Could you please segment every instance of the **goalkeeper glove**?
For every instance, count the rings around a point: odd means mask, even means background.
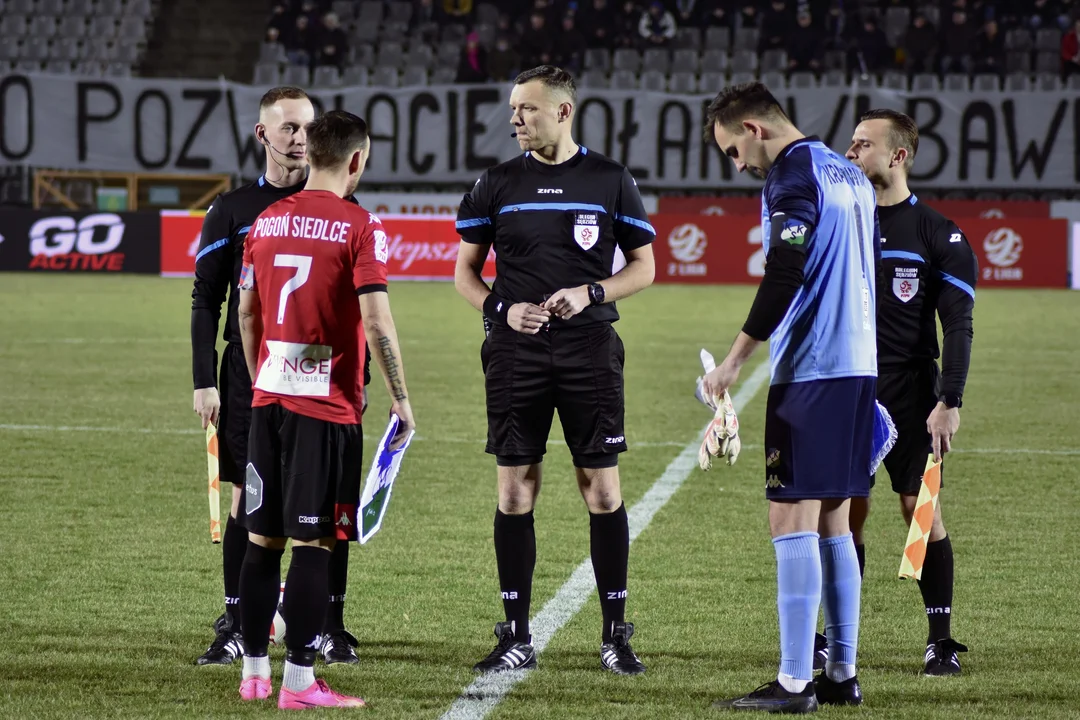
[[[735,410],[729,394],[725,389],[722,397],[707,395],[703,389],[703,378],[699,377],[697,381],[696,395],[697,399],[714,411],[714,417],[707,428],[699,452],[699,465],[704,472],[712,468],[712,457],[725,457],[729,466],[734,465],[741,450],[741,441],[738,434],[739,425]],[[703,348],[700,357],[705,371],[710,373],[715,367],[714,358]]]

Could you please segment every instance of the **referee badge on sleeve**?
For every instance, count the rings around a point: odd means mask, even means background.
[[[893,291],[896,297],[901,301],[906,303],[916,296],[919,287],[918,268],[895,267],[894,270],[894,277],[892,285]]]
[[[588,251],[595,245],[599,238],[599,226],[597,213],[576,213],[575,217],[574,232],[574,238],[576,243],[584,250]]]

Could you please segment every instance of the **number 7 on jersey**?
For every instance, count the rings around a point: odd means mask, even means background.
[[[291,294],[306,283],[309,277],[312,261],[312,256],[286,254],[279,254],[274,257],[274,267],[291,267],[297,269],[297,273],[281,287],[277,317],[277,324],[283,324],[288,300]]]

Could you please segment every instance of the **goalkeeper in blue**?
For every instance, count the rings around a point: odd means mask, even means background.
[[[742,697],[715,702],[717,708],[789,713],[814,712],[820,704],[859,704],[863,700],[856,673],[861,583],[859,566],[848,522],[850,498],[869,496],[876,385],[875,267],[879,251],[874,188],[858,168],[817,139],[801,134],[764,84],[751,83],[724,88],[708,107],[706,133],[742,172],[747,170],[765,180],[762,196],[762,233],[766,254],[765,272],[744,326],[724,361],[704,378],[704,390],[717,396],[733,385],[758,346],[769,340],[771,383],[767,401],[765,436],[765,481],[770,527],[777,565],[781,658],[778,677]],[[815,629],[820,605],[824,606],[828,644],[828,662],[823,673],[813,678]]]

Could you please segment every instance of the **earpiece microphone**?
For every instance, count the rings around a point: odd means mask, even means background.
[[[516,131],[515,133],[511,133],[510,137],[512,138],[516,138],[517,136]]]

